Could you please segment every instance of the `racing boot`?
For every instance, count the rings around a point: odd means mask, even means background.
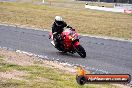
[[[55,43],[53,42],[55,41],[51,41],[51,44],[55,47],[56,47]]]

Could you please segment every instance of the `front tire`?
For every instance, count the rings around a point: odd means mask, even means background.
[[[83,58],[87,57],[86,56],[86,53],[84,49],[81,45],[78,45],[76,48],[76,52]]]

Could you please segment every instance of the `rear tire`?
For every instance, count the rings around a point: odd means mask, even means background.
[[[81,45],[78,45],[76,48],[76,52],[83,58],[87,57],[86,56],[86,53],[84,49]]]

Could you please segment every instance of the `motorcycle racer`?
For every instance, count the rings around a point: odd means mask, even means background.
[[[61,40],[61,36],[58,35],[61,35],[62,31],[63,33],[64,27],[69,27],[66,22],[64,22],[61,16],[55,16],[55,20],[52,26],[52,32],[54,41],[52,41],[52,44],[56,46],[54,47],[56,47],[60,50],[64,49],[63,48],[63,42]],[[61,48],[60,46],[61,44]],[[58,38],[58,36],[59,36],[59,37]]]
[[[52,39],[51,44],[58,50],[64,53],[68,53],[67,52],[72,54],[77,53],[83,58],[87,57],[86,56],[86,54],[85,50],[80,43],[80,38],[78,34],[74,28],[70,27],[66,28],[68,27],[65,28],[61,30],[63,30],[61,34],[60,34],[56,32],[52,32],[54,33],[50,32],[49,35],[49,39]],[[54,42],[57,43],[56,46],[55,46]],[[53,36],[54,34],[54,38]]]

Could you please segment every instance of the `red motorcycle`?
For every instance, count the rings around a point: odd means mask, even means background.
[[[61,50],[57,47],[55,47],[55,45],[53,41],[54,41],[53,38],[53,34],[51,33],[50,32],[49,39],[52,38],[51,44],[60,51],[65,52],[65,53],[68,52],[73,54],[77,52],[82,58],[85,58],[86,57],[86,53],[84,49],[80,44],[79,39],[80,39],[76,31],[74,30],[76,29],[70,28],[65,28],[63,32],[61,32],[63,33],[57,36],[60,41],[58,42],[62,42],[59,46],[59,47],[63,46],[63,50]]]

